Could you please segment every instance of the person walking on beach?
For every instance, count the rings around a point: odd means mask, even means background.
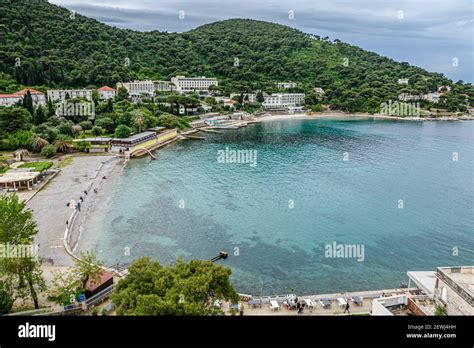
[[[84,190],[84,194],[87,196],[88,193],[87,190]]]
[[[83,198],[84,197],[80,196],[80,201],[83,202]]]
[[[81,204],[79,201],[76,206],[76,208],[79,210],[77,211],[81,211]]]
[[[350,308],[349,302],[347,302],[345,308],[344,313],[346,313],[346,310],[349,315],[350,315],[349,307]]]

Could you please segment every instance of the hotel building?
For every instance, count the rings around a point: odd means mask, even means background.
[[[0,106],[10,106],[14,105],[23,100],[28,91],[29,91],[32,98],[33,104],[35,106],[45,106],[46,102],[44,93],[38,91],[30,88],[28,89],[24,89],[20,91],[16,92],[12,94],[0,94]]]
[[[217,86],[218,82],[216,78],[212,78],[200,77],[191,78],[179,75],[171,78],[171,82],[175,85],[178,92],[209,92],[209,88],[212,86]]]
[[[58,100],[62,101],[66,100],[66,96],[69,96],[70,99],[78,98],[82,98],[86,99],[90,101],[92,100],[92,90],[88,89],[70,89],[68,90],[48,90],[47,92],[48,100],[54,101],[58,101]]]
[[[287,109],[296,107],[304,104],[305,94],[303,93],[290,93],[286,94],[280,94],[264,95],[264,101],[262,104],[263,108],[269,110],[273,109],[276,110]]]
[[[155,86],[154,82],[149,80],[139,81],[135,81],[131,82],[117,83],[117,91],[121,88],[125,88],[127,90],[130,97],[139,97],[143,95],[152,96],[154,96],[155,90]]]

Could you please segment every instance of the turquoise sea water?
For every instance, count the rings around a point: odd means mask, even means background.
[[[220,134],[206,134],[207,141],[179,141],[157,152],[156,162],[146,158],[129,161],[120,177],[101,194],[108,197],[89,217],[84,229],[81,248],[97,247],[108,264],[117,262],[126,263],[140,256],[147,255],[169,263],[177,257],[209,259],[222,250],[229,252],[229,259],[218,262],[233,269],[232,279],[238,291],[252,294],[309,293],[320,293],[397,287],[410,270],[434,270],[438,266],[472,264],[474,259],[474,122],[402,122],[359,118],[355,120],[311,120],[307,119],[275,120]],[[325,258],[325,245],[335,243],[364,245],[364,259],[361,263],[355,258]],[[218,150],[257,150],[257,165],[217,162]],[[399,208],[399,200],[403,200],[403,209]],[[344,162],[344,152],[350,158]],[[459,161],[453,161],[454,151]]]

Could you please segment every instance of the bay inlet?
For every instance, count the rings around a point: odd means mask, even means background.
[[[102,199],[89,213],[83,225],[79,249],[97,248],[106,264],[127,263],[141,256],[149,256],[166,263],[173,262],[177,257],[210,259],[221,250],[229,252],[229,259],[218,262],[233,269],[232,281],[239,292],[256,294],[317,293],[393,288],[405,281],[408,270],[434,270],[437,266],[471,264],[474,256],[474,241],[472,227],[474,223],[474,159],[472,153],[474,142],[474,122],[410,122],[345,117],[341,119],[282,119],[270,120],[241,129],[205,134],[206,141],[182,141],[171,144],[156,153],[156,162],[145,158],[130,161],[111,185],[101,192]],[[219,154],[228,151],[255,154],[254,166],[240,161],[219,161]],[[327,245],[354,246],[358,254],[353,257],[327,257]]]

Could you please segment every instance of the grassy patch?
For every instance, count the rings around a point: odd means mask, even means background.
[[[11,168],[8,166],[4,166],[6,167],[0,168],[0,174],[3,174],[9,170]]]
[[[46,161],[44,162],[33,162],[25,163],[19,166],[18,168],[34,168],[35,170],[36,171],[41,172],[50,168],[53,164],[53,162],[51,161]]]
[[[67,157],[61,161],[59,162],[58,166],[59,168],[63,168],[73,163],[74,159],[73,156],[68,156],[70,157]]]

